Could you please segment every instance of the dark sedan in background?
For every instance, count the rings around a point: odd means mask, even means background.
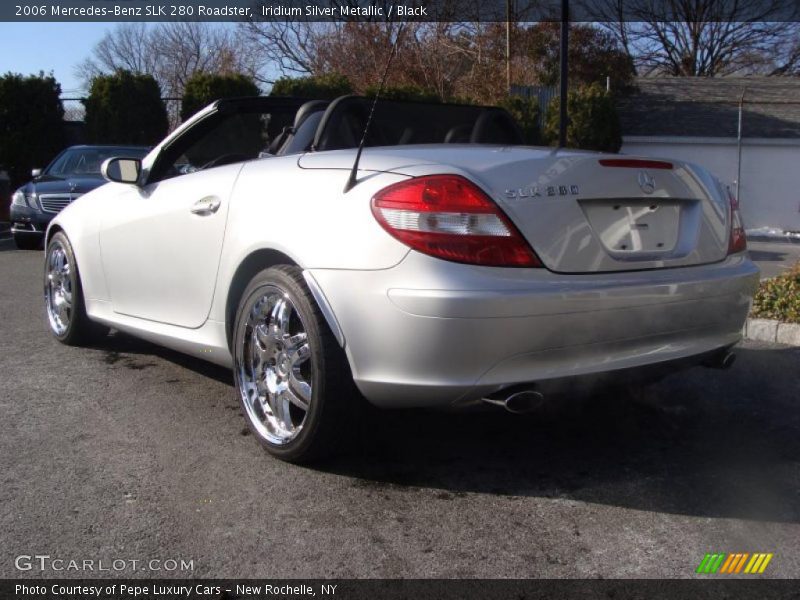
[[[13,193],[10,209],[11,230],[17,247],[23,249],[35,249],[41,247],[43,236],[49,223],[56,214],[78,197],[106,183],[100,172],[100,167],[106,159],[113,157],[143,158],[148,152],[150,148],[138,146],[72,146],[61,152],[44,170],[36,169],[32,171],[33,179]]]

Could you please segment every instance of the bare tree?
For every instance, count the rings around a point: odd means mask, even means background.
[[[245,42],[235,35],[235,30],[207,23],[189,22],[169,22],[153,26],[137,23],[123,24],[108,32],[95,46],[90,57],[77,66],[76,71],[87,86],[92,77],[101,73],[108,73],[121,69],[153,75],[161,86],[162,93],[168,96],[181,97],[187,78],[196,73],[243,73],[257,79],[262,61],[246,48]]]
[[[602,26],[614,35],[620,44],[634,60],[640,75],[657,74],[699,76],[709,76],[787,71],[796,67],[800,53],[797,42],[800,29],[797,23],[791,21],[793,8],[780,0],[763,0],[748,2],[741,0],[598,0],[589,10],[603,19]]]
[[[273,21],[268,18],[257,17],[253,20],[239,24],[240,35],[254,52],[278,71],[280,75],[293,76],[314,74],[318,67],[318,57],[321,42],[336,36],[343,28],[352,23],[334,22],[317,22],[306,20],[302,17],[286,21]],[[360,7],[358,0],[330,0],[327,6],[335,9]],[[371,7],[384,11],[380,14],[386,15],[392,0],[372,0]],[[365,17],[361,23],[385,22],[385,18],[377,14],[373,18]],[[255,13],[259,16],[258,4],[273,4],[264,0],[257,3]]]
[[[137,73],[154,74],[158,60],[157,54],[153,50],[151,44],[152,33],[145,23],[132,23],[121,25],[111,32],[107,32],[92,50],[92,56],[86,59],[76,67],[76,72],[87,84],[95,75],[111,72],[122,69]]]
[[[234,30],[205,23],[187,22],[177,22],[160,25],[153,33],[153,43],[160,56],[155,74],[167,94],[177,96],[182,95],[187,79],[196,73],[241,73],[255,78],[258,73],[258,62],[237,37]]]
[[[249,22],[240,25],[241,34],[258,56],[282,76],[322,75],[329,73],[339,73],[347,76],[357,91],[363,92],[379,80],[393,43],[398,42],[397,54],[389,78],[389,85],[413,85],[434,91],[442,97],[449,97],[454,92],[453,84],[468,68],[469,58],[461,47],[453,42],[452,33],[457,23],[425,23],[405,22],[401,39],[397,39],[400,24],[370,21],[326,23],[295,21],[291,22]]]
[[[317,55],[319,40],[334,31],[335,25],[331,23],[314,23],[302,21],[270,22],[249,21],[239,24],[239,33],[261,60],[272,65],[280,74],[294,76],[314,73],[314,62]]]

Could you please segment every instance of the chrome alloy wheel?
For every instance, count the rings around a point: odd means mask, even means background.
[[[313,364],[305,326],[299,313],[287,294],[276,286],[269,285],[262,288],[261,296],[251,305],[241,339],[237,340],[236,357],[237,382],[249,420],[260,435],[272,444],[283,445],[293,440],[303,428],[312,399]]]
[[[73,314],[73,293],[70,261],[64,246],[57,241],[51,247],[47,260],[45,286],[45,296],[46,308],[51,329],[58,336],[64,335],[68,328]]]

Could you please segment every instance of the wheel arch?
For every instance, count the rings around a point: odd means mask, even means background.
[[[240,263],[235,272],[228,287],[225,309],[225,328],[226,338],[229,350],[232,350],[233,327],[236,316],[236,310],[243,293],[251,279],[259,272],[274,265],[285,264],[299,266],[294,260],[284,253],[270,248],[264,248],[253,251]]]
[[[59,223],[54,223],[49,226],[46,231],[44,239],[44,245],[45,251],[49,243],[55,233],[60,232],[64,232],[63,228]],[[66,233],[63,234],[66,235]]]
[[[252,252],[239,265],[235,272],[228,289],[225,308],[225,331],[228,348],[232,353],[232,341],[237,309],[243,293],[249,283],[256,274],[265,269],[278,265],[285,264],[303,268],[293,259],[284,253],[270,248],[264,248]],[[309,272],[304,270],[303,275],[309,289],[335,338],[341,347],[345,346],[344,335],[329,303],[319,285]]]
[[[225,307],[225,331],[228,348],[232,350],[233,329],[236,317],[236,311],[242,295],[250,281],[258,272],[276,265],[284,264],[299,266],[296,261],[284,253],[270,248],[263,248],[254,251],[244,258],[237,268],[231,280],[228,290]]]

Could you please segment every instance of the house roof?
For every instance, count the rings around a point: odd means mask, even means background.
[[[739,104],[743,92],[742,131],[743,137],[756,138],[800,138],[800,77],[660,77],[656,78],[636,78],[636,90],[619,98],[618,107],[623,136],[681,136],[704,137],[737,137]]]

